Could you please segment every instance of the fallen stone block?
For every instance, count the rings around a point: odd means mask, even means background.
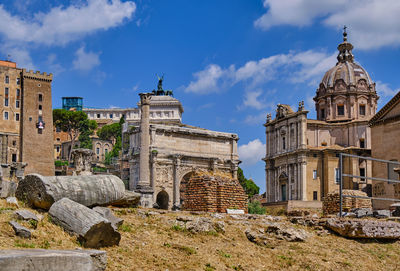
[[[19,183],[16,193],[17,199],[26,201],[30,205],[37,208],[48,210],[53,203],[63,198],[68,198],[74,201],[89,207],[111,205],[115,204],[119,206],[129,204],[132,206],[139,201],[140,195],[131,191],[125,191],[125,186],[122,180],[116,176],[112,175],[73,176],[42,176],[38,174],[29,174],[22,180]]]
[[[73,201],[67,198],[63,198],[52,205],[49,211],[49,215],[54,223],[62,227],[68,232],[78,235],[78,239],[84,247],[92,248],[96,248],[108,246],[118,245],[121,238],[120,233],[112,226],[110,222],[95,211],[83,205]]]
[[[20,237],[30,239],[31,237],[31,231],[27,228],[19,224],[18,222],[14,221],[10,221],[9,223],[12,227],[16,235]]]
[[[373,212],[373,216],[377,218],[389,218],[390,216],[390,211],[388,210],[376,210]]]
[[[97,207],[93,208],[93,210],[100,214],[100,215],[106,219],[111,222],[111,223],[115,230],[116,229],[123,224],[124,220],[115,216],[109,208],[103,207]]]
[[[14,207],[19,208],[19,204],[18,203],[17,198],[13,197],[9,197],[6,199],[6,203],[11,206]]]
[[[28,220],[28,221],[32,219],[32,220],[39,221],[39,219],[35,214],[28,210],[18,210],[14,212],[14,213],[17,219],[22,220]]]
[[[59,270],[68,271],[102,271],[106,269],[107,263],[106,251],[92,250],[56,250],[34,249],[30,249],[28,250],[0,250],[0,270],[15,271],[27,270],[32,271],[61,271]]]
[[[6,198],[12,196],[12,197],[16,195],[15,194],[17,187],[18,184],[16,182],[5,180],[1,180],[0,183],[0,198]]]
[[[368,208],[354,208],[356,209],[352,209],[351,212],[354,213],[356,218],[369,217],[373,216],[373,212],[372,209]]]
[[[355,219],[347,219],[331,218],[326,221],[325,227],[333,231],[342,236],[352,238],[363,238],[386,239],[400,239],[400,223],[389,221],[370,220],[364,219],[357,220]]]
[[[272,224],[267,226],[265,230],[266,233],[270,235],[274,235],[274,237],[281,240],[285,240],[291,242],[302,242],[306,240],[310,235],[307,231],[279,223],[274,223]]]

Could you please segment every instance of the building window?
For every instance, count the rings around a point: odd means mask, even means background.
[[[320,113],[321,111],[321,119],[325,119],[325,109],[321,109]]]
[[[313,170],[313,179],[317,179],[317,170]]]
[[[113,114],[109,114],[110,118],[112,119],[113,118]]]
[[[97,118],[100,118],[100,114],[97,114]]]
[[[12,156],[12,162],[17,162],[17,154],[13,153]]]
[[[38,101],[41,102],[43,101],[43,95],[42,94],[38,94]]]
[[[60,127],[56,127],[56,132],[61,132],[61,128]]]
[[[9,100],[10,99],[6,98],[4,100],[4,106],[9,106]]]
[[[5,77],[5,83],[8,84],[9,84],[9,77],[7,74]]]
[[[316,201],[318,200],[318,192],[317,191],[313,191],[313,200]]]
[[[338,115],[343,116],[344,114],[344,105],[338,105],[337,107]]]
[[[335,179],[335,183],[338,184],[340,183],[340,173],[339,168],[335,168],[335,173],[334,171],[335,175],[334,177]]]
[[[98,148],[96,148],[96,154],[99,154],[100,153],[100,149]]]
[[[16,108],[20,108],[20,101],[18,100],[16,100]]]
[[[4,112],[4,120],[8,120],[9,119],[8,112]]]
[[[20,115],[21,114],[17,113],[15,115],[15,120],[18,121],[20,120]]]
[[[15,148],[16,145],[16,143],[15,139],[12,143],[12,144]]]
[[[39,105],[38,108],[40,110],[42,110],[42,105]]]
[[[364,139],[360,139],[360,148],[365,148],[365,140]]]
[[[359,171],[360,171],[360,175],[361,177],[365,177],[365,168],[360,168]],[[361,178],[362,181],[366,180],[362,178]]]
[[[365,115],[366,113],[366,106],[364,105],[360,105],[359,108],[359,114],[361,115]]]
[[[105,153],[107,156],[108,150],[108,149],[105,149]]]
[[[56,148],[57,153],[60,151],[60,147],[58,145]]]
[[[16,78],[16,82],[18,86],[20,83],[20,78]]]
[[[282,149],[285,150],[286,148],[286,142],[285,137],[282,137]]]
[[[60,138],[56,138],[57,141],[60,141]]]
[[[20,89],[17,89],[16,92],[16,96],[19,97],[20,95]]]
[[[6,87],[5,90],[5,95],[8,96],[9,94],[9,88]]]

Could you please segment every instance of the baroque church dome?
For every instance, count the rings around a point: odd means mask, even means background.
[[[346,27],[343,34],[343,41],[337,48],[339,52],[336,65],[325,73],[314,98],[317,112],[317,120],[334,121],[363,120],[371,118],[376,112],[377,101],[379,98],[376,93],[375,84],[371,79],[367,71],[360,65],[354,61],[353,49],[353,45],[347,41]]]

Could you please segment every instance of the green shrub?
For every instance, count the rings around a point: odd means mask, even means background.
[[[265,214],[266,212],[266,208],[262,207],[260,202],[258,201],[253,201],[248,204],[248,213],[251,214]]]
[[[55,160],[55,166],[58,167],[64,166],[68,166],[69,162],[68,164],[68,161],[59,160]]]

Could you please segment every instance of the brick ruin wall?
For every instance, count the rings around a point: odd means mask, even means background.
[[[335,191],[328,194],[323,200],[323,215],[333,214],[337,214],[340,210],[340,195],[338,191]],[[348,197],[343,197],[342,207],[343,211],[347,212],[354,208],[368,208],[372,209],[372,204],[371,199],[352,198]],[[361,191],[355,190],[343,190],[343,195],[361,196],[366,197],[367,195],[366,193]]]
[[[182,209],[185,210],[195,211],[216,212],[225,213],[227,209],[240,209],[247,213],[247,196],[238,180],[217,176],[202,175],[200,176],[192,176],[185,185],[185,189],[181,195],[183,202]]]

